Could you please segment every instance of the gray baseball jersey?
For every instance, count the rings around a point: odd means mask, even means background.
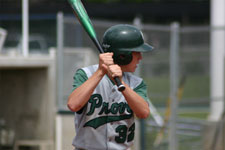
[[[75,113],[75,122],[76,136],[73,141],[73,145],[78,149],[93,150],[124,150],[129,148],[133,144],[135,127],[134,119],[134,115],[132,111],[126,101],[123,95],[117,90],[117,86],[111,81],[109,77],[105,75],[100,82],[94,91],[87,104],[79,111]],[[130,73],[123,73],[123,81],[130,86],[130,87],[147,101],[149,101],[147,95],[147,91],[146,86],[141,78],[137,77]],[[91,77],[98,67],[98,65],[95,65],[84,68],[77,71],[74,77],[74,89],[78,87],[90,77]]]

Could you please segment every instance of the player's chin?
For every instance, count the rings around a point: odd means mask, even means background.
[[[138,63],[134,68],[134,73],[138,67]]]
[[[131,73],[135,72],[135,71],[137,67],[136,65],[134,66],[135,65],[130,66],[132,65],[125,67],[124,72],[133,72]]]
[[[135,68],[132,68],[130,72],[132,72],[132,73],[136,71],[137,67],[133,67]]]

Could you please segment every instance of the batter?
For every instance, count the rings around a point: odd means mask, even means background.
[[[130,148],[134,141],[134,135],[135,129],[134,116],[141,118],[146,118],[149,116],[150,112],[148,104],[149,100],[147,93],[147,89],[146,85],[142,79],[132,74],[135,70],[139,62],[142,58],[142,52],[147,52],[152,51],[153,47],[144,42],[143,33],[135,27],[130,25],[116,25],[108,29],[103,36],[103,43],[102,45],[106,53],[99,55],[99,64],[79,69],[75,74],[74,78],[73,91],[68,99],[68,106],[71,111],[75,112],[75,120],[76,136],[73,141],[73,144],[76,150],[126,150]],[[123,85],[125,85],[125,90],[121,92],[117,90],[117,87],[114,82],[114,77],[119,77]]]

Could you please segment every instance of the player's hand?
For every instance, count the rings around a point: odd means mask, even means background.
[[[114,62],[112,56],[113,58],[113,53],[102,53],[104,54],[99,54],[99,68],[98,69],[104,73],[102,74],[106,74],[108,71],[109,66],[114,65]]]
[[[108,71],[111,78],[114,79],[115,77],[119,77],[121,81],[122,75],[122,70],[120,66],[116,64],[114,64],[109,66],[108,67]]]

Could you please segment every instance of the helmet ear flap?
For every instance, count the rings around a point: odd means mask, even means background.
[[[113,57],[115,65],[116,64],[121,65],[125,65],[129,64],[132,60],[133,56],[132,58],[132,53],[131,52],[127,53],[128,52],[124,53],[120,53],[122,52],[118,53],[114,54],[116,53],[114,53]]]

